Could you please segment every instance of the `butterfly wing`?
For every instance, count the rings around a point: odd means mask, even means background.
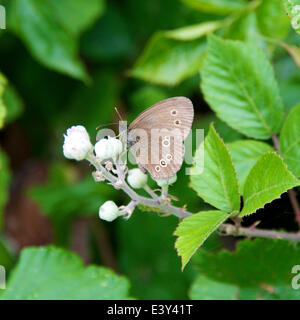
[[[164,178],[168,178],[175,174],[181,167],[184,156],[184,149],[183,142],[189,133],[193,121],[194,113],[192,102],[188,99],[184,97],[174,97],[162,101],[147,109],[142,113],[130,124],[128,134],[128,141],[134,141],[130,151],[135,155],[138,165],[148,171],[154,179]]]

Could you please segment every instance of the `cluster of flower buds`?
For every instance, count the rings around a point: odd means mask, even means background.
[[[122,188],[127,172],[127,166],[121,164],[117,167],[118,157],[120,156],[123,150],[122,142],[118,139],[113,137],[103,138],[96,142],[94,148],[86,130],[81,124],[68,129],[66,135],[64,135],[63,152],[65,157],[69,159],[73,159],[78,161],[86,159],[90,161],[94,158],[96,162],[99,161],[99,164],[103,162],[105,164],[102,171],[98,170],[93,173],[95,181],[105,181],[110,171],[117,176],[117,180],[115,180],[113,184],[116,189]],[[108,221],[112,221],[121,216],[130,216],[136,205],[135,201],[132,201],[127,207],[121,206],[120,208],[112,201],[107,201],[99,208],[99,217],[104,220]],[[127,180],[130,187],[134,189],[139,189],[144,188],[149,194],[149,188],[147,185],[148,176],[138,168],[135,168],[128,171]],[[155,180],[160,187],[164,187],[175,182],[177,178],[175,174],[174,176],[168,179],[161,179]],[[152,196],[158,197],[152,192]],[[122,178],[120,175],[120,170],[122,174]],[[115,169],[116,167],[119,171]]]

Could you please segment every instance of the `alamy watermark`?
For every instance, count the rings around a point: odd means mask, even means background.
[[[136,128],[128,130],[127,121],[119,121],[119,133],[124,136],[123,142],[127,145],[129,151],[128,156],[124,163],[128,162],[134,165],[138,163],[143,166],[143,165],[152,164],[158,173],[161,168],[159,167],[165,167],[171,162],[176,166],[181,167],[183,162],[189,166],[194,164],[193,152],[194,148],[198,149],[197,154],[197,161],[192,171],[190,167],[186,167],[185,170],[186,175],[198,175],[202,173],[204,169],[204,129],[184,129],[174,128],[170,129],[166,128],[150,128],[146,129],[140,128]],[[116,137],[115,132],[111,129],[105,128],[98,131],[96,139],[97,141],[105,137]]]
[[[296,290],[300,289],[300,265],[294,265],[291,271],[291,273],[296,274],[292,279],[292,283],[291,284],[293,289]]]
[[[0,264],[0,289],[5,289],[6,287],[6,272],[4,266],[1,266]]]
[[[4,6],[0,5],[0,29],[6,29],[6,10]]]

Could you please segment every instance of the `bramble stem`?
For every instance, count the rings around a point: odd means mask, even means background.
[[[227,235],[242,236],[250,237],[267,238],[277,239],[288,240],[300,241],[300,232],[296,233],[290,233],[278,231],[267,230],[263,229],[251,228],[247,228],[241,227],[237,228],[233,225],[229,224],[224,224],[220,226],[219,230],[223,232]]]
[[[300,208],[296,197],[296,193],[293,189],[289,189],[291,190],[288,190],[288,194],[290,199],[291,204],[295,213],[296,219],[298,223],[298,224],[300,228]]]
[[[127,183],[125,179],[125,174],[121,167],[117,162],[116,167],[117,176],[114,175],[105,168],[97,158],[91,153],[87,159],[95,168],[98,171],[102,172],[103,176],[117,189],[121,189],[131,198],[131,202],[121,211],[130,214],[138,204],[141,204],[158,210],[163,213],[174,215],[181,219],[192,215],[192,213],[184,209],[172,205],[168,202],[163,200],[163,196],[157,196],[148,186],[148,192],[151,196],[151,198],[141,196],[134,191]],[[220,232],[221,230],[226,235],[242,236],[251,237],[268,238],[288,240],[300,241],[300,232],[296,233],[289,233],[278,231],[260,229],[256,229],[254,225],[248,228],[241,227],[240,225],[241,219],[236,217],[234,220],[237,225],[228,224],[224,224],[219,227]]]
[[[120,167],[117,164],[117,169],[118,177],[108,172],[95,156],[91,153],[88,157],[87,160],[94,166],[96,170],[100,171],[107,180],[116,188],[122,189],[130,198],[138,204],[142,204],[142,205],[158,209],[163,213],[171,214],[176,216],[179,218],[184,218],[189,216],[193,213],[187,212],[184,208],[180,208],[164,202],[160,197],[156,198],[149,198],[141,196],[134,191],[127,183],[124,178],[124,174],[121,171]]]

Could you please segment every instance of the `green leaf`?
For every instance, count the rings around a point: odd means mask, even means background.
[[[189,295],[190,299],[195,300],[234,300],[237,298],[239,289],[238,286],[216,281],[202,275],[199,275],[194,282],[189,291]]]
[[[240,206],[240,201],[239,197],[237,176],[229,153],[224,143],[218,135],[213,126],[211,125],[207,136],[203,144],[197,150],[194,160],[194,165],[191,169],[191,185],[196,192],[206,202],[221,210],[225,211],[229,213],[239,212]],[[204,147],[204,168],[202,167],[203,151]]]
[[[107,268],[95,266],[91,266],[85,267],[83,263],[77,255],[59,248],[48,246],[50,247],[28,248],[23,250],[16,266],[8,280],[7,287],[0,296],[4,300],[11,300],[15,299],[22,300],[34,300],[38,299],[63,300],[68,299],[72,300],[87,299],[95,300],[118,299],[128,299],[129,282],[125,278],[117,275]]]
[[[228,213],[221,211],[203,211],[184,219],[178,226],[174,233],[178,238],[175,243],[178,255],[182,257],[182,270],[185,266],[196,251],[203,243],[211,233],[215,230],[229,217]]]
[[[211,280],[234,286],[238,286],[240,289],[239,298],[258,299],[300,299],[300,291],[293,289],[291,284],[292,278],[296,275],[292,271],[293,266],[299,264],[300,256],[300,247],[298,243],[292,243],[283,240],[265,239],[257,239],[253,240],[244,240],[239,242],[234,252],[223,250],[217,253],[204,250],[199,250],[193,261],[200,275],[207,277]]]
[[[288,15],[291,19],[291,23],[296,32],[300,34],[300,0],[283,0],[286,11]]]
[[[274,150],[271,146],[263,142],[252,140],[241,140],[228,144],[229,150],[232,156],[232,160],[237,172],[239,183],[240,193],[243,194],[243,190],[246,179],[249,173],[254,165],[263,153]]]
[[[196,25],[169,31],[161,31],[154,34],[131,72],[132,76],[151,82],[164,85],[176,85],[186,78],[191,76],[197,73],[202,65],[204,54],[205,43],[203,36],[221,27],[225,21],[213,21],[206,22]]]
[[[81,1],[62,0],[58,2],[48,0],[44,1],[34,0],[13,0],[9,6],[9,10],[8,27],[14,31],[24,42],[31,54],[41,63],[50,68],[78,79],[87,80],[88,76],[84,66],[80,60],[78,54],[78,34],[90,24],[102,11],[102,6],[100,1]],[[80,19],[77,19],[79,14]]]
[[[230,126],[248,136],[260,139],[269,139],[272,133],[276,133],[280,130],[283,114],[283,105],[281,100],[278,86],[275,80],[274,72],[271,65],[261,50],[249,44],[236,41],[223,40],[214,36],[210,36],[208,42],[208,48],[207,57],[201,72],[202,80],[202,89],[206,100],[219,117]]]
[[[280,135],[280,151],[282,155],[290,170],[298,177],[300,177],[300,133],[299,135],[300,129],[300,104],[299,104],[291,110],[286,119],[283,125]]]
[[[219,14],[225,15],[231,13],[244,9],[247,3],[246,1],[242,0],[181,0],[183,3],[203,12]]]
[[[8,159],[5,153],[0,149],[0,231],[2,228],[3,220],[3,213],[5,205],[8,199],[9,187],[11,176],[8,163]]]
[[[268,152],[261,156],[249,173],[244,186],[244,206],[241,213],[241,216],[247,215],[256,212],[259,208],[263,208],[265,204],[269,203],[275,199],[280,197],[281,194],[292,188],[300,185],[300,180],[296,179],[287,169],[286,165],[281,158],[281,157],[274,152]]]

